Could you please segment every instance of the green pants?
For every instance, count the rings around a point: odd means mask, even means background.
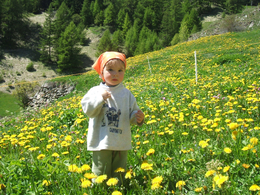
[[[95,175],[99,176],[100,175],[107,175],[107,178],[116,177],[120,180],[120,177],[122,176],[124,178],[125,173],[119,173],[115,173],[115,170],[120,167],[125,169],[126,172],[127,156],[127,152],[129,151],[116,151],[106,150],[102,150],[100,151],[93,151],[93,156],[92,171]]]

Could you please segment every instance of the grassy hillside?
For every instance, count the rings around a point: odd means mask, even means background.
[[[91,153],[86,150],[86,138],[88,129],[88,119],[82,112],[80,101],[83,95],[90,88],[101,81],[93,70],[82,75],[59,78],[78,83],[76,92],[50,106],[34,112],[29,112],[18,118],[0,122],[0,193],[7,194],[27,194],[31,193],[44,194],[150,194],[253,194],[260,190],[259,131],[260,127],[259,120],[259,95],[260,85],[259,81],[260,65],[259,30],[236,33],[229,33],[201,38],[157,51],[127,59],[127,68],[124,85],[132,91],[145,115],[145,124],[141,127],[132,126],[132,144],[133,148],[129,153],[127,176],[123,186],[111,186],[105,179],[102,183],[91,186]],[[196,83],[194,51],[197,55],[198,74]]]

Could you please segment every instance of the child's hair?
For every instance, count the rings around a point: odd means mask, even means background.
[[[108,61],[104,66],[104,68],[107,66],[112,66],[116,64],[117,63],[118,63],[122,64],[124,71],[125,69],[125,65],[123,61],[119,59],[112,59]]]

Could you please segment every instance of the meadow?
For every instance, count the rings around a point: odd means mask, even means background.
[[[107,180],[105,175],[97,177],[91,173],[91,152],[86,150],[86,139],[88,128],[88,119],[83,113],[80,103],[81,99],[88,89],[101,81],[93,70],[82,75],[68,78],[71,82],[77,82],[81,90],[49,106],[33,112],[26,112],[20,116],[0,122],[0,194],[111,194],[115,195],[126,194],[226,194],[260,194],[260,174],[259,143],[260,129],[259,116],[260,108],[259,104],[260,88],[260,59],[259,30],[234,33],[229,33],[201,38],[194,41],[186,42],[157,51],[133,57],[127,59],[127,67],[124,84],[134,95],[137,99],[139,106],[145,114],[145,123],[142,127],[132,126],[132,149],[129,153],[128,170],[117,169],[125,178],[112,178]],[[196,82],[194,52],[195,50],[197,55],[198,74]],[[118,179],[122,181],[122,186],[117,186]],[[92,178],[96,178],[97,183],[92,184]]]

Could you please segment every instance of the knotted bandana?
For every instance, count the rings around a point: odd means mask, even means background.
[[[93,64],[92,68],[93,67],[101,77],[104,80],[102,77],[102,73],[105,65],[109,60],[114,59],[120,59],[124,64],[126,69],[126,58],[125,54],[117,52],[106,52],[102,54],[101,54],[94,64]]]

